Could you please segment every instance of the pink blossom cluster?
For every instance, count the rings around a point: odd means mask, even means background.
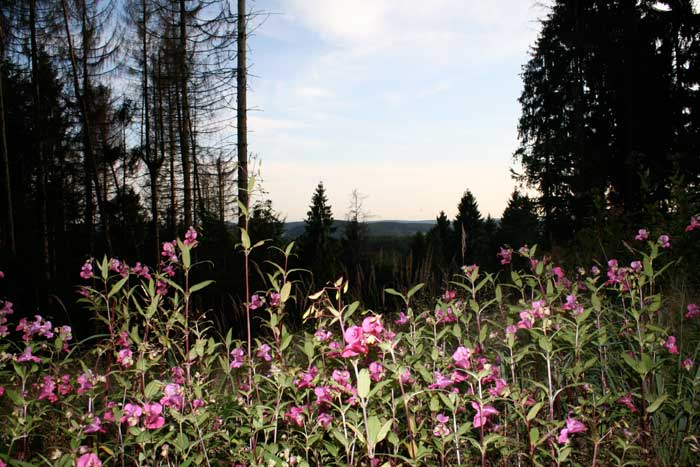
[[[576,295],[570,294],[566,296],[566,303],[561,307],[565,310],[571,311],[574,316],[578,316],[584,312],[584,309],[582,305],[578,303]]]
[[[28,342],[32,340],[34,336],[40,336],[49,339],[53,338],[54,335],[51,322],[36,314],[34,321],[29,321],[25,318],[22,318],[16,328],[16,331],[21,331],[23,334],[22,339]]]
[[[128,274],[130,269],[126,262],[122,261],[116,258],[111,258],[109,262],[109,270],[118,274],[123,277],[126,277]]]
[[[143,265],[139,262],[135,262],[137,263],[132,267],[131,272],[139,277],[144,279],[149,281],[152,277],[150,273],[149,267],[147,265]]]
[[[449,417],[441,413],[436,416],[437,423],[433,429],[433,435],[436,437],[444,437],[449,435],[450,431],[446,424],[450,421]]]
[[[508,248],[500,247],[500,251],[498,252],[496,256],[501,259],[500,260],[500,264],[505,265],[510,264],[512,261],[512,256],[513,252],[512,248]]]
[[[13,308],[13,303],[9,301],[3,301],[3,305],[0,309],[0,337],[6,337],[9,333],[9,329],[7,325],[8,320],[7,316],[14,313]]]
[[[81,268],[80,275],[81,278],[86,280],[91,278],[94,276],[92,263],[92,259],[87,259]]]
[[[689,319],[693,318],[700,317],[700,306],[697,304],[692,303],[687,306],[687,313],[684,314],[685,318]]]
[[[184,245],[189,246],[193,248],[197,246],[198,243],[197,240],[198,233],[197,232],[194,228],[193,226],[190,226],[185,235],[185,238],[183,242]]]
[[[133,359],[133,353],[130,347],[131,347],[130,341],[128,335],[127,331],[122,331],[117,341],[117,345],[121,347],[117,353],[117,363],[124,368],[128,368],[132,366],[134,362]]]
[[[568,417],[566,421],[566,427],[561,430],[557,440],[558,444],[567,444],[569,441],[569,435],[577,433],[582,433],[587,431],[586,426],[581,422],[573,418]]]
[[[233,369],[239,368],[243,366],[244,362],[245,353],[243,349],[239,348],[235,348],[230,352],[231,360],[229,367]]]
[[[146,403],[141,406],[137,404],[128,403],[124,405],[122,417],[120,419],[120,423],[125,423],[129,426],[137,426],[142,420],[143,426],[147,429],[154,430],[163,427],[165,420],[162,415],[163,407],[160,403]]]
[[[381,321],[381,316],[369,316],[363,319],[362,326],[353,325],[345,330],[344,335],[345,346],[340,355],[345,358],[368,354],[370,347],[384,340],[389,340],[393,339],[393,334],[385,329]]]
[[[700,230],[700,214],[692,216],[691,216],[689,225],[685,227],[685,232],[689,232],[695,230]]]
[[[519,313],[520,319],[516,326],[520,329],[531,329],[533,326],[536,319],[542,319],[549,316],[550,312],[549,308],[544,300],[532,301],[532,307]]]

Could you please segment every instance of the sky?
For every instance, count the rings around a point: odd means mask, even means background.
[[[452,218],[464,190],[472,190],[483,215],[500,216],[516,184],[510,170],[518,168],[512,156],[517,146],[518,98],[522,88],[520,73],[539,31],[539,20],[548,12],[542,0],[313,0],[258,0],[250,5],[259,14],[253,22],[253,33],[249,41],[249,149],[256,157],[264,188],[275,209],[290,221],[305,219],[316,184],[323,181],[335,219],[346,219],[353,189],[364,195],[363,209],[374,219],[419,220],[434,219],[442,209]]]

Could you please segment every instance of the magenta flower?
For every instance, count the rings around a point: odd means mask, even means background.
[[[128,403],[124,405],[122,417],[120,419],[120,423],[124,423],[126,422],[128,426],[136,426],[139,422],[139,420],[143,412],[141,406],[136,404]]]
[[[456,296],[456,293],[453,291],[448,289],[443,293],[441,297],[443,301],[448,302],[454,300]]]
[[[161,256],[165,257],[171,262],[176,263],[178,262],[177,249],[177,243],[174,241],[170,242],[163,242]]]
[[[160,403],[147,403],[143,405],[144,423],[144,427],[148,429],[158,429],[163,426],[165,421],[163,416],[161,416],[163,408]]]
[[[331,332],[324,329],[318,329],[314,334],[315,338],[320,342],[324,342],[328,340],[332,337],[332,333]]]
[[[318,374],[318,370],[315,366],[311,366],[306,372],[302,372],[300,377],[294,379],[293,383],[300,389],[309,388],[313,386],[313,381]]]
[[[5,392],[5,390],[4,386],[0,386],[0,396],[3,396]]]
[[[77,382],[79,386],[76,392],[80,395],[88,391],[93,388],[93,382],[94,378],[91,372],[88,369],[88,372],[80,374],[77,378]]]
[[[76,467],[103,467],[101,462],[96,454],[89,452],[91,453],[86,453],[82,455],[78,458],[76,463]]]
[[[101,421],[99,417],[93,417],[91,421],[84,429],[84,433],[94,433],[103,432],[105,431],[103,427],[101,425]]]
[[[184,238],[183,244],[188,246],[195,247],[196,247],[198,243],[197,240],[197,236],[198,234],[194,227],[190,226],[185,235],[185,240]]]
[[[205,403],[202,399],[195,399],[191,401],[192,410],[196,412],[199,408],[204,407]]]
[[[501,259],[500,260],[500,264],[505,265],[510,264],[512,260],[513,249],[509,248],[505,249],[507,248],[500,247],[500,251],[498,252],[496,256]]]
[[[401,384],[412,384],[414,383],[414,379],[412,378],[410,370],[407,368],[399,374],[399,380]]]
[[[40,391],[37,400],[47,400],[51,403],[57,402],[58,398],[54,392],[56,388],[56,384],[54,380],[49,376],[47,375],[43,377],[43,381],[40,387]]]
[[[384,330],[383,324],[382,324],[380,316],[367,316],[363,321],[362,326],[362,330],[365,335],[369,335],[374,336],[377,340],[381,339],[381,336]]]
[[[690,223],[685,229],[685,232],[689,232],[693,230],[700,230],[700,213],[699,215],[691,216]]]
[[[436,319],[438,324],[443,324],[455,322],[457,321],[457,317],[454,312],[452,306],[447,306],[446,310],[439,307],[437,307],[435,313]]]
[[[511,325],[506,326],[505,331],[506,334],[509,335],[514,335],[517,333],[517,329],[518,329],[516,326],[511,324]]]
[[[700,306],[696,304],[689,304],[687,307],[687,313],[683,316],[688,319],[694,318],[700,316]]]
[[[384,376],[385,371],[381,363],[377,361],[372,361],[369,366],[370,377],[373,381],[378,382],[382,380]]]
[[[272,292],[270,295],[270,304],[272,307],[276,307],[280,305],[281,297],[279,293],[277,292]]]
[[[496,378],[494,386],[488,389],[489,394],[494,397],[498,397],[502,396],[508,387],[508,384],[501,378]]]
[[[175,383],[170,383],[165,386],[164,391],[164,396],[159,401],[162,406],[167,407],[171,407],[179,411],[183,410],[184,404],[184,390],[179,384]]]
[[[70,381],[70,375],[66,374],[65,374],[60,377],[60,379],[58,385],[58,390],[59,394],[64,395],[65,395],[69,394],[72,390],[73,389]]]
[[[561,307],[565,310],[572,311],[573,316],[578,316],[584,312],[584,307],[579,304],[575,295],[570,294],[566,296],[566,303]]]
[[[157,280],[156,281],[156,294],[160,296],[164,296],[167,295],[168,291],[167,283],[166,282],[159,279]]]
[[[346,345],[341,354],[343,358],[352,357],[365,354],[369,351],[365,341],[363,330],[360,326],[351,326],[344,331],[344,338]]]
[[[616,401],[619,403],[624,405],[629,408],[629,409],[632,413],[636,413],[637,412],[637,408],[636,407],[633,403],[631,394],[625,394],[627,395],[621,397]]]
[[[333,370],[332,375],[333,380],[337,383],[342,386],[346,386],[348,383],[350,379],[350,375],[349,371],[343,370],[339,370],[335,369],[337,370]]]
[[[27,346],[25,349],[24,353],[17,357],[16,356],[16,361],[19,362],[24,362],[31,361],[37,363],[41,363],[41,359],[37,357],[32,354],[32,350],[31,346]]]
[[[300,427],[304,425],[304,413],[307,408],[306,404],[301,406],[294,406],[289,409],[289,411],[285,412],[284,417],[288,422],[293,423]]]
[[[686,371],[690,371],[692,369],[693,365],[693,360],[690,358],[685,358],[687,359],[683,360],[681,364],[682,368],[686,370]]]
[[[185,379],[185,374],[184,370],[180,367],[172,367],[171,370],[171,376],[174,383],[180,384],[184,384],[186,380]]]
[[[403,312],[400,312],[399,314],[399,318],[394,321],[394,323],[400,325],[407,324],[409,320],[408,319],[407,315]]]
[[[255,294],[251,296],[250,309],[254,310],[263,306],[264,302],[264,298],[261,298],[259,295]]]
[[[133,353],[130,349],[126,348],[122,348],[118,353],[117,359],[117,363],[125,368],[130,368],[133,364]]]
[[[664,234],[659,237],[657,241],[660,246],[665,249],[670,248],[670,238],[669,236]]]
[[[326,386],[319,386],[314,388],[314,394],[316,395],[316,399],[315,404],[326,406],[331,404],[333,395],[330,387]]]
[[[87,260],[83,265],[81,268],[80,277],[83,279],[87,279],[85,280],[92,278],[94,275],[91,260]]]
[[[679,351],[676,344],[676,340],[675,336],[670,336],[666,337],[668,338],[663,342],[664,347],[672,354],[679,354]]]
[[[480,427],[488,422],[488,417],[495,415],[499,413],[497,409],[492,406],[488,405],[480,405],[475,401],[471,403],[473,409],[477,411],[473,418],[473,427],[476,428]]]
[[[642,270],[643,269],[642,264],[640,261],[636,260],[631,262],[630,267],[634,273],[640,273]]]
[[[326,412],[322,412],[317,415],[317,420],[320,426],[324,428],[328,426],[332,421],[332,416]]]
[[[526,310],[519,313],[521,319],[517,324],[517,328],[522,329],[532,329],[534,322],[534,317],[531,310]]]
[[[470,369],[471,364],[470,359],[473,352],[472,350],[463,346],[459,346],[452,356],[456,366],[466,370]]]
[[[568,436],[572,434],[586,432],[587,430],[586,426],[581,422],[575,419],[568,417],[566,423],[566,428],[562,429],[557,440],[559,444],[566,444],[569,440]]]
[[[149,271],[149,267],[145,265],[143,265],[139,262],[137,262],[132,269],[132,273],[136,274],[138,277],[142,277],[146,280],[150,280],[151,276]]]
[[[258,349],[256,353],[256,356],[268,362],[272,360],[272,356],[271,358],[270,353],[271,347],[267,344],[262,344]]]
[[[442,375],[439,371],[435,371],[433,375],[435,380],[434,384],[429,385],[429,389],[444,389],[450,386],[452,386],[453,382],[449,377]]]
[[[232,359],[229,367],[233,369],[242,367],[244,363],[244,358],[245,354],[242,348],[237,348],[232,350],[230,354]]]
[[[635,236],[635,240],[640,241],[646,241],[649,237],[649,232],[645,229],[639,229],[637,235]]]
[[[437,437],[442,437],[446,436],[450,434],[450,429],[445,425],[450,421],[449,417],[441,413],[436,416],[437,423],[438,422],[435,426],[433,430],[433,435]]]

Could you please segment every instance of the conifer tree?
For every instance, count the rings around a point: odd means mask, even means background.
[[[333,215],[326,194],[323,182],[319,182],[313,195],[305,223],[305,229],[300,242],[302,260],[307,265],[314,275],[315,280],[317,285],[326,280],[330,280],[336,271],[337,262],[336,258],[337,250],[336,240],[332,237],[335,231]]]

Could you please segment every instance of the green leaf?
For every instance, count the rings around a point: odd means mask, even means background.
[[[281,303],[285,303],[289,298],[291,291],[291,286],[292,286],[291,282],[285,282],[281,289],[280,294],[280,301]]]
[[[157,380],[149,382],[144,390],[144,398],[147,400],[151,400],[155,399],[158,394],[159,394],[162,383]]]
[[[659,409],[659,408],[664,402],[667,399],[668,395],[664,393],[655,400],[652,404],[647,407],[646,412],[648,413],[652,413]]]
[[[241,243],[243,247],[246,251],[250,249],[251,245],[251,241],[246,229],[241,228]]]
[[[370,377],[369,371],[366,369],[362,369],[359,371],[357,384],[358,396],[362,399],[366,399],[369,394],[371,382]]]
[[[530,408],[526,417],[527,420],[530,421],[534,419],[543,406],[545,402],[539,402],[534,405],[534,406]]]
[[[403,294],[402,294],[394,289],[392,288],[388,288],[383,290],[390,295],[394,295],[399,297],[404,298]]]
[[[377,444],[384,440],[388,433],[391,428],[393,420],[388,420],[382,426],[379,431],[377,435],[376,442]]]
[[[550,353],[551,353],[552,349],[552,345],[549,339],[545,336],[540,336],[539,341],[539,345],[545,352]]]
[[[190,293],[194,293],[210,285],[215,282],[212,280],[206,280],[191,286],[190,291]]]
[[[408,291],[407,296],[408,300],[409,299],[416,293],[421,289],[423,288],[425,284],[423,283],[419,283]]]
[[[117,283],[113,285],[109,293],[108,294],[108,298],[110,298],[120,291],[128,279],[129,277],[127,274],[127,276],[118,281]]]
[[[378,417],[373,415],[368,418],[367,423],[367,429],[368,443],[370,446],[374,446],[378,443],[377,438],[381,427],[381,423]]]

